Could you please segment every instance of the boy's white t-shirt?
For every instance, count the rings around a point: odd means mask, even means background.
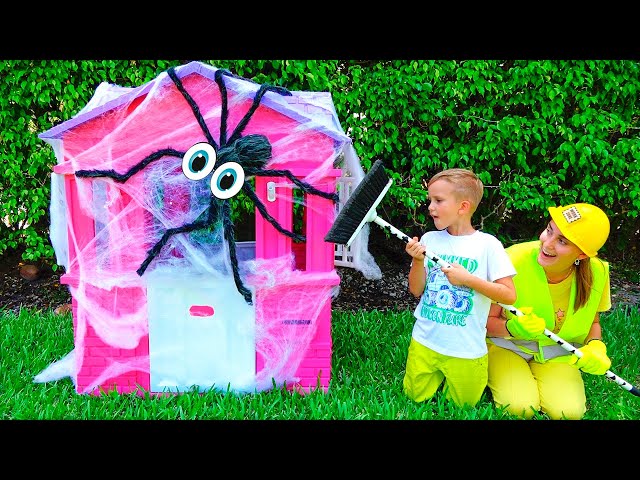
[[[486,326],[491,299],[465,286],[454,286],[448,280],[441,267],[426,257],[425,268],[427,277],[425,289],[414,312],[416,319],[411,336],[421,344],[439,353],[460,358],[472,359],[481,357],[487,353],[486,336]],[[430,231],[424,234],[420,240],[427,250],[449,263],[458,263],[475,276],[491,282],[497,279],[515,275],[516,271],[501,242],[496,237],[478,230],[471,235],[453,236],[446,230]]]

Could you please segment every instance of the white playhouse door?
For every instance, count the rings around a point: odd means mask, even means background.
[[[186,391],[196,387],[201,392],[213,389],[224,391],[253,392],[255,383],[255,311],[253,306],[248,305],[237,289],[231,276],[218,281],[208,276],[171,276],[149,275],[148,282],[150,383],[151,392]]]

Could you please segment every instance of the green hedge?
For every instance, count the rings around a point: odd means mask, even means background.
[[[622,252],[621,259],[637,262],[637,246],[640,227],[640,151],[639,122],[640,62],[627,60],[463,60],[202,60],[207,63],[261,83],[280,85],[292,90],[331,91],[342,126],[352,139],[366,171],[376,159],[382,159],[395,182],[380,207],[380,215],[415,236],[434,226],[428,216],[424,182],[438,171],[452,166],[474,169],[487,186],[485,197],[474,218],[477,226],[500,237],[505,244],[535,238],[547,222],[546,206],[582,201],[600,205],[610,216],[613,232],[604,250],[609,256]],[[149,81],[169,67],[184,64],[189,60],[114,60],[92,61],[56,60],[0,60],[0,159],[4,168],[0,185],[0,254],[8,249],[22,250],[25,261],[54,258],[48,235],[51,168],[56,162],[52,148],[36,135],[74,116],[89,101],[100,81],[133,88]]]

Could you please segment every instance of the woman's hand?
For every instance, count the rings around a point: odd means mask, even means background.
[[[532,307],[523,307],[519,310],[525,315],[519,316],[514,316],[506,322],[506,327],[511,336],[518,339],[528,340],[532,340],[541,335],[542,335],[546,327],[544,319],[543,319],[535,314]]]
[[[578,350],[583,354],[579,359],[574,353],[568,364],[575,364],[578,368],[587,373],[595,375],[604,375],[611,365],[611,361],[606,353],[606,345],[600,340],[594,339]]]

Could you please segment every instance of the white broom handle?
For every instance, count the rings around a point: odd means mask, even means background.
[[[408,243],[411,238],[401,231],[386,221],[376,214],[376,215],[373,221],[384,229],[389,231],[400,239]]]
[[[574,354],[579,358],[583,356],[582,352],[549,330],[545,328],[543,334],[567,351]],[[383,228],[388,230],[406,243],[408,243],[411,238],[407,235],[390,224],[380,217],[376,215],[373,221]],[[616,375],[607,369],[605,376],[636,396],[640,396],[640,391],[632,385]],[[432,252],[425,250],[425,256],[443,268],[451,268],[450,264],[442,259]],[[524,314],[514,306],[497,303],[502,307],[509,311],[516,316],[523,316]]]

